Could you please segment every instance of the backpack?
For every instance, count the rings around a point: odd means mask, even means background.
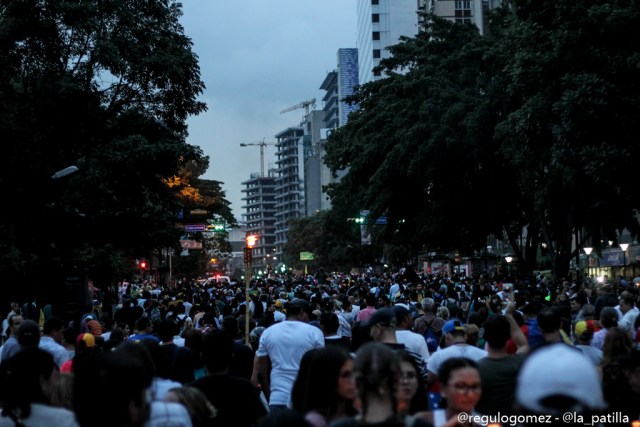
[[[428,349],[430,354],[432,354],[437,351],[439,344],[439,338],[435,331],[431,326],[431,325],[426,323],[426,322],[423,318],[419,318],[424,322],[426,326],[424,331],[422,334],[425,340]]]

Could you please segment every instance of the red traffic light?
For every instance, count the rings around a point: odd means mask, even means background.
[[[141,261],[139,265],[141,269],[146,269],[147,265],[145,261]]]

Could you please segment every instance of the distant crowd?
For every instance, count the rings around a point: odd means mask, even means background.
[[[417,273],[409,268],[392,273],[320,274],[297,277],[275,276],[250,283],[248,308],[245,283],[185,280],[170,288],[150,282],[122,282],[104,287],[91,287],[90,303],[82,313],[61,313],[34,298],[12,302],[3,318],[0,354],[0,426],[307,426],[311,427],[404,426],[540,425],[570,412],[574,418],[554,424],[629,425],[640,416],[640,279],[598,282],[587,279],[579,283],[540,276],[508,281],[482,276]]]

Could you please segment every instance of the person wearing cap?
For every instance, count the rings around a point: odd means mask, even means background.
[[[446,345],[446,348],[439,350],[431,355],[427,365],[428,376],[427,381],[429,386],[433,385],[437,382],[439,369],[442,363],[449,358],[458,357],[464,357],[477,362],[488,355],[486,351],[470,345],[466,341],[465,329],[463,324],[458,320],[454,319],[446,322],[442,327],[442,331]]]
[[[525,361],[518,375],[516,393],[516,412],[522,415],[539,415],[547,417],[561,417],[567,413],[571,414],[572,419],[563,418],[566,423],[575,422],[581,424],[591,422],[591,415],[596,414],[606,408],[600,381],[597,370],[587,356],[573,348],[561,343],[554,343],[540,348],[530,354]],[[540,425],[545,422],[539,421],[525,425]],[[577,416],[584,417],[584,421],[580,422]]]
[[[425,366],[429,358],[430,354],[425,340],[423,336],[410,330],[411,326],[413,323],[413,317],[411,313],[408,309],[401,305],[396,304],[392,309],[396,317],[397,324],[395,332],[396,340],[412,352],[420,355],[422,362]]]
[[[394,350],[403,350],[410,354],[415,359],[416,363],[420,369],[422,377],[426,380],[427,376],[426,366],[421,355],[413,351],[403,344],[397,341],[396,335],[397,327],[397,319],[396,314],[392,309],[384,307],[377,310],[371,317],[368,322],[371,337],[373,341],[380,342],[390,347]]]
[[[286,315],[282,312],[283,304],[282,300],[276,300],[272,305],[273,308],[274,322],[278,322],[285,321],[286,319]]]
[[[308,324],[311,307],[305,299],[297,298],[289,302],[286,307],[287,321],[276,323],[265,329],[260,338],[254,361],[254,369],[252,377],[252,382],[256,387],[261,386],[271,411],[282,411],[291,405],[290,394],[304,353],[313,348],[325,347],[324,336],[320,328]]]

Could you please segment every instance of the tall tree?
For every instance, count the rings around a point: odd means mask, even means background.
[[[117,274],[126,257],[147,254],[154,248],[172,245],[178,236],[175,226],[176,215],[181,204],[177,188],[168,186],[166,180],[177,175],[185,163],[196,162],[207,168],[208,160],[199,148],[187,144],[187,118],[205,111],[206,105],[196,99],[204,89],[197,58],[191,49],[192,44],[179,22],[181,4],[172,0],[135,0],[46,2],[31,0],[7,0],[0,3],[0,57],[4,58],[0,72],[0,138],[8,143],[0,162],[0,182],[7,200],[15,201],[0,213],[1,274],[11,280],[42,287],[48,282],[76,267],[91,274]],[[69,165],[77,165],[80,171],[61,179],[51,180],[51,174]]]

